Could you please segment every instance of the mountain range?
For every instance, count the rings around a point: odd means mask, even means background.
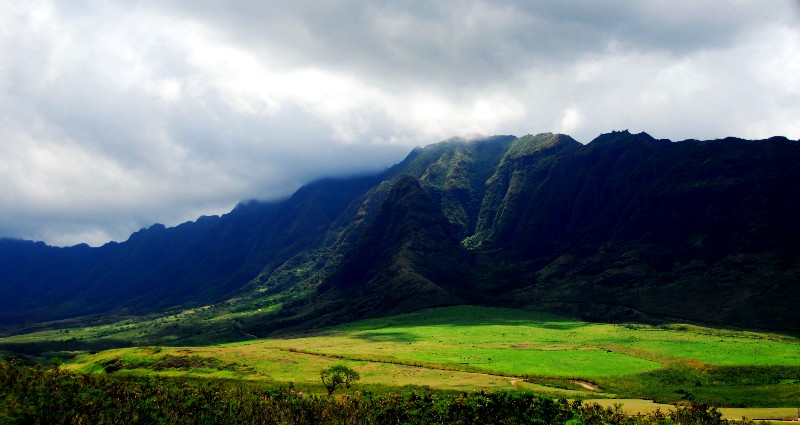
[[[444,305],[475,304],[548,310],[603,321],[674,320],[798,332],[800,325],[800,142],[778,137],[756,141],[737,139],[668,141],[622,131],[602,135],[585,145],[561,134],[492,137],[470,141],[453,139],[413,150],[403,161],[380,174],[319,180],[303,187],[286,200],[242,203],[226,215],[206,217],[171,228],[157,224],[132,234],[127,241],[93,248],[86,245],[58,248],[40,242],[0,239],[0,329],[9,334],[45,322],[91,317],[118,318],[207,306],[229,305],[229,311],[252,309],[235,320],[236,330],[258,336],[290,329],[308,328]]]

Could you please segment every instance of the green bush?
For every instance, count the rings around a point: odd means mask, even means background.
[[[349,389],[352,383],[360,379],[358,372],[343,365],[335,365],[321,371],[320,376],[329,396],[333,394],[334,390],[338,387],[342,385]]]
[[[727,424],[714,409],[704,405],[677,406],[674,412],[632,416],[624,414],[619,407],[611,408],[539,397],[531,393],[511,392],[487,393],[483,392],[447,393],[438,392],[410,393],[403,395],[374,395],[368,391],[337,397],[306,396],[289,388],[265,388],[256,384],[231,381],[194,381],[175,379],[123,379],[114,375],[73,373],[56,367],[26,366],[13,361],[0,361],[0,424],[122,424],[137,423],[162,424],[494,424]]]

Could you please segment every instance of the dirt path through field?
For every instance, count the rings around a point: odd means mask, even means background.
[[[573,379],[570,381],[578,385],[587,390],[592,391],[602,391],[602,388],[599,387],[589,382],[577,379]]]
[[[753,420],[766,420],[775,423],[797,423],[796,421],[792,422],[782,422],[781,420],[786,418],[797,419],[797,408],[719,408],[718,411],[722,414],[724,419],[740,419],[743,417]],[[593,403],[597,403],[605,407],[612,407],[616,404],[621,404],[623,411],[629,414],[650,413],[658,409],[664,412],[674,409],[673,405],[655,403],[651,400],[633,399],[586,399],[583,404]]]
[[[541,384],[529,383],[519,376],[510,376],[502,374],[494,374],[486,372],[468,371],[448,368],[446,364],[436,365],[427,365],[409,362],[408,363],[394,359],[391,361],[385,361],[373,359],[366,359],[355,356],[330,355],[325,353],[321,353],[303,350],[278,348],[280,350],[287,351],[296,354],[308,355],[317,357],[374,363],[382,363],[422,369],[457,372],[460,373],[489,376],[499,378],[507,378],[510,385],[515,388],[521,388],[526,389],[534,388],[555,393],[559,393],[571,396],[581,395],[582,391],[565,389]],[[600,392],[603,390],[589,382],[576,379],[572,381],[587,390],[595,392]],[[519,385],[523,381],[525,385]]]

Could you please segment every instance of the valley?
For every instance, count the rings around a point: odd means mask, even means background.
[[[594,323],[546,312],[472,306],[455,306],[367,320],[294,335],[201,346],[147,346],[111,349],[94,353],[76,353],[62,364],[63,369],[85,373],[127,376],[162,376],[176,378],[239,380],[269,383],[275,387],[289,385],[310,393],[324,393],[318,371],[335,364],[344,364],[361,373],[362,380],[350,391],[402,392],[415,390],[452,391],[530,391],[556,398],[607,400],[607,404],[619,399],[647,399],[666,405],[690,401],[732,408],[790,408],[800,404],[800,339],[774,333],[725,329],[686,324],[651,325],[627,323]],[[46,332],[3,338],[0,344],[55,338]],[[69,331],[82,334],[89,343],[93,338],[114,336],[95,327]]]
[[[477,409],[497,401],[503,409],[532,397],[571,418],[620,412],[553,401],[559,399],[625,401],[628,411],[674,405],[675,414],[692,414],[695,405],[742,409],[789,409],[800,405],[800,290],[800,221],[800,143],[780,137],[757,141],[735,139],[671,142],[625,131],[601,135],[586,146],[563,134],[491,137],[472,141],[453,139],[413,150],[405,160],[379,174],[319,180],[302,187],[288,199],[267,202],[245,201],[223,216],[204,217],[170,228],[157,224],[136,232],[126,241],[93,248],[86,245],[58,248],[40,242],[0,239],[0,354],[19,359],[0,364],[9,381],[23,375],[45,386],[42,395],[63,387],[53,376],[80,383],[90,396],[105,387],[132,392],[151,391],[155,400],[170,391],[187,391],[189,400],[210,385],[215,398],[240,390],[247,409],[260,409],[266,393],[325,395],[319,372],[338,364],[354,369],[362,378],[353,388],[337,390],[337,398],[297,401],[329,412],[333,403],[363,400],[379,407],[439,397],[444,410],[468,400]],[[58,369],[27,369],[18,362],[49,365]],[[787,410],[773,410],[768,414],[788,417]]]

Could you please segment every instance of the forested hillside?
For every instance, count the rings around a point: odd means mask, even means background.
[[[602,135],[585,146],[565,135],[499,136],[477,141],[451,140],[413,150],[405,160],[380,175],[317,181],[283,201],[243,203],[223,217],[207,217],[173,228],[156,225],[133,234],[128,241],[92,248],[85,246],[56,248],[26,241],[0,240],[0,322],[8,330],[30,323],[94,314],[138,314],[238,300],[259,300],[273,308],[240,319],[236,325],[245,332],[260,334],[298,326],[315,326],[448,304],[485,304],[547,309],[602,320],[646,320],[668,317],[712,323],[800,331],[800,243],[800,142],[779,138],[757,141],[735,139],[671,142],[625,131]]]

